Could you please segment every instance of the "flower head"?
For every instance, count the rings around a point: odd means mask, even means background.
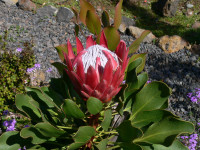
[[[17,48],[16,51],[18,52],[22,52],[22,48]]]
[[[124,41],[121,40],[114,53],[108,49],[107,42],[103,31],[100,38],[100,45],[96,44],[91,35],[88,37],[86,43],[86,49],[84,49],[82,44],[76,36],[77,50],[77,55],[73,54],[71,43],[68,41],[67,43],[68,53],[63,52],[65,60],[67,67],[66,72],[71,80],[77,93],[85,100],[92,96],[97,98],[105,103],[111,100],[113,96],[115,96],[121,89],[120,85],[124,78],[124,74],[126,67],[128,63],[128,50]]]

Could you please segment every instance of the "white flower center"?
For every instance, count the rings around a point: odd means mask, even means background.
[[[113,57],[119,66],[118,56],[114,53],[106,48],[100,45],[94,45],[92,46],[91,46],[87,49],[86,50],[87,52],[86,53],[82,55],[82,60],[84,67],[84,72],[86,73],[89,67],[92,66],[94,68],[95,68],[96,62],[96,58],[99,57],[100,59],[101,67],[103,67],[104,68],[108,60],[103,51],[104,50],[109,52]]]

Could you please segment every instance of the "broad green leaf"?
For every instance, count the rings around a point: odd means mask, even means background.
[[[67,69],[68,69],[66,65],[62,63],[58,62],[55,62],[51,64],[58,70],[58,71],[62,78],[64,70]]]
[[[86,25],[86,19],[87,11],[89,10],[95,13],[95,9],[90,3],[85,0],[80,0],[80,12],[79,17],[83,24]]]
[[[112,111],[109,109],[105,111],[104,114],[104,118],[101,124],[101,125],[104,130],[104,131],[108,131],[108,129],[110,126],[112,118]]]
[[[69,147],[69,150],[72,150],[77,149],[88,142],[95,134],[96,133],[94,128],[90,126],[83,126],[79,128],[77,132],[73,138],[75,142],[76,143],[72,143]]]
[[[142,142],[153,144],[161,144],[166,146],[170,146],[176,137],[178,135],[184,133],[192,133],[194,130],[194,126],[192,123],[180,120],[176,118],[172,117],[166,117],[166,118],[162,120],[151,125],[146,131],[143,136],[139,138],[134,140],[134,142],[141,143]]]
[[[35,128],[37,128],[41,134],[47,137],[58,137],[66,133],[65,132],[65,131],[55,128],[55,127],[48,123],[42,122],[43,123],[39,123],[35,125]]]
[[[108,49],[112,51],[116,50],[117,47],[120,41],[120,36],[118,30],[113,27],[107,27],[103,29],[107,40],[108,48]]]
[[[110,20],[108,12],[105,10],[104,10],[102,14],[102,22],[104,26],[105,27],[109,27],[110,25]]]
[[[90,113],[94,115],[98,114],[102,109],[103,108],[103,104],[99,99],[92,97],[90,97],[87,101],[87,108]]]
[[[141,90],[136,96],[132,109],[132,117],[131,115],[130,120],[134,119],[134,118],[139,112],[147,110],[153,110],[158,109],[167,101],[169,96],[170,96],[171,92],[169,88],[166,84],[162,82],[159,82],[155,81],[157,82],[152,82],[150,83]]]
[[[142,131],[140,129],[136,128],[131,125],[131,121],[130,120],[126,120],[122,122],[118,128],[117,126],[117,129],[115,130],[117,130],[119,134],[118,141],[128,143],[132,142],[133,140],[138,138],[142,136]]]
[[[101,30],[101,24],[99,16],[94,12],[89,10],[87,11],[86,20],[86,25],[90,32],[96,35],[100,35],[99,34]]]
[[[0,150],[17,150],[21,148],[22,147],[26,146],[28,147],[32,145],[33,144],[31,144],[29,139],[24,139],[20,137],[19,132],[20,131],[7,131],[9,132],[4,132],[0,137]]]
[[[104,139],[100,142],[99,143],[96,147],[99,149],[97,150],[105,150],[107,146],[107,144],[109,140],[108,139]]]
[[[23,112],[30,118],[33,119],[31,120],[38,122],[36,121],[40,122],[42,118],[41,119],[41,115],[39,111],[35,106],[30,103],[32,100],[32,98],[27,95],[21,94],[17,94],[16,96],[16,100],[15,102],[18,109]]]
[[[28,138],[31,137],[32,139],[32,143],[35,144],[40,144],[45,142],[51,138],[49,137],[47,137],[41,134],[38,129],[37,129],[33,127],[26,127],[28,128],[23,128],[20,133],[20,136],[24,138]]]
[[[122,149],[125,150],[143,150],[140,146],[131,142],[122,142],[124,143],[120,143],[120,147],[124,148]]]
[[[165,110],[154,110],[152,111],[143,111],[137,114],[135,118],[132,120],[131,121],[132,125],[138,128],[141,128],[151,123],[160,121],[161,120],[165,117],[171,116],[176,117],[178,116],[176,116],[170,112]]]
[[[121,23],[122,16],[121,13],[122,6],[123,0],[120,0],[116,6],[115,11],[114,22],[114,26],[117,30],[118,29]]]
[[[68,51],[67,44],[62,44],[60,45],[55,47],[55,48],[57,51],[58,55],[63,63],[64,63],[64,57],[63,53],[64,51],[67,55]]]
[[[84,113],[83,113],[79,107],[78,107],[76,103],[69,99],[66,99],[64,102],[63,107],[62,105],[63,111],[64,111],[67,118],[69,117],[70,119],[71,117],[80,119],[85,117]]]
[[[132,55],[130,59],[128,64],[129,64],[134,61],[138,58],[142,58],[142,63],[139,65],[137,69],[137,73],[139,73],[144,69],[146,58],[146,53],[142,53],[140,54],[136,54]]]
[[[62,78],[52,78],[50,82],[50,89],[54,89],[52,90],[58,93],[58,94],[62,96],[62,98],[67,99],[67,98],[71,98],[70,96],[69,89],[66,83],[65,82]]]
[[[140,44],[144,39],[150,32],[151,31],[145,30],[141,35],[141,36],[134,41],[133,42],[130,46],[129,49],[129,54],[135,53],[138,49],[140,45]]]
[[[155,150],[190,150],[185,146],[180,142],[181,141],[176,140],[172,143],[173,144],[168,147],[166,147],[162,145],[156,144],[148,146],[143,146],[141,147],[145,150],[152,150],[152,148]]]

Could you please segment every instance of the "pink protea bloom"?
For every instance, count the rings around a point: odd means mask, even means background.
[[[125,42],[121,40],[116,49],[115,52],[108,50],[107,41],[103,31],[100,38],[100,45],[96,44],[91,35],[88,37],[86,43],[86,50],[83,46],[79,39],[76,36],[77,50],[77,55],[74,54],[72,48],[71,44],[68,39],[67,43],[68,53],[63,52],[65,60],[67,67],[66,71],[73,84],[75,89],[80,96],[86,101],[90,97],[96,97],[104,103],[109,102],[112,98],[114,96],[119,92],[121,88],[120,84],[121,84],[124,78],[124,73],[127,66],[129,60],[128,55],[128,48],[126,48]]]

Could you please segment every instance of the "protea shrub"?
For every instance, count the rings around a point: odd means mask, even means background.
[[[117,4],[114,21],[114,25],[110,25],[108,13],[104,10],[102,16],[102,20],[96,15],[94,7],[85,0],[80,0],[81,9],[79,13],[74,10],[75,14],[95,37],[96,41],[91,36],[87,37],[85,49],[78,38],[80,27],[78,21],[75,27],[76,41],[76,48],[73,49],[69,41],[65,44],[60,45],[56,47],[59,56],[62,62],[57,62],[52,64],[57,68],[61,76],[59,79],[51,79],[50,87],[26,87],[27,94],[20,94],[16,95],[16,105],[20,112],[31,120],[32,125],[19,131],[11,131],[3,133],[0,137],[0,149],[10,150],[23,148],[25,145],[27,149],[42,149],[46,150],[55,149],[66,149],[70,150],[81,149],[103,150],[110,149],[133,150],[188,150],[183,144],[175,138],[182,133],[191,133],[195,130],[193,124],[189,122],[183,121],[177,116],[166,110],[168,106],[168,99],[171,93],[171,89],[163,82],[152,82],[147,84],[148,76],[143,70],[145,63],[146,54],[134,54],[149,31],[144,31],[141,36],[137,39],[127,48],[125,42],[120,40],[118,29],[121,18],[121,14],[122,0]],[[105,27],[101,28],[102,24]]]
[[[68,53],[62,52],[64,53],[65,63],[67,65],[67,69],[65,69],[75,88],[77,92],[85,101],[90,97],[96,97],[104,103],[108,102],[119,92],[121,88],[121,84],[124,78],[124,73],[127,66],[129,60],[128,55],[128,50],[124,41],[120,41],[114,53],[109,50],[104,32],[102,32],[100,39],[100,44],[98,44],[93,40],[92,36],[87,37],[86,46],[85,50],[82,44],[78,38],[76,38],[77,48],[77,55],[74,54],[70,42],[67,43]]]

